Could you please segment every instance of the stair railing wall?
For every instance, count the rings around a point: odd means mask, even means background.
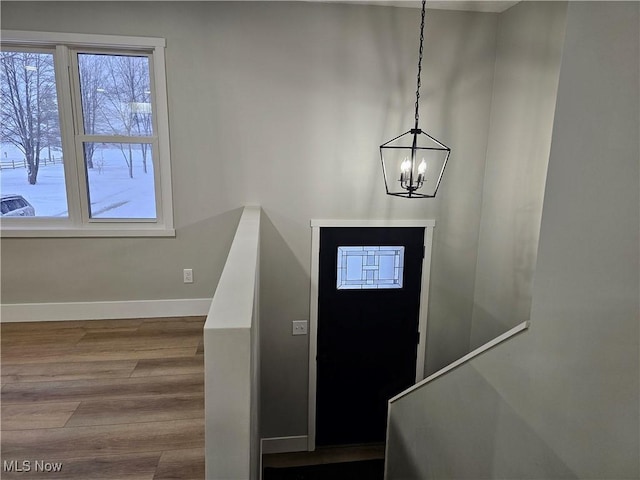
[[[242,215],[218,285],[216,289],[204,328],[205,370],[205,466],[207,479],[257,479],[260,475],[259,422],[259,388],[260,380],[259,357],[259,283],[260,207],[245,207]]]

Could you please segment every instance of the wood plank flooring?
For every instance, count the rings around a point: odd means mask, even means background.
[[[274,467],[278,468],[287,467],[297,467],[301,466],[334,463],[362,461],[385,458],[385,446],[382,444],[372,444],[368,445],[343,446],[333,447],[318,447],[314,452],[301,452],[274,454],[267,454],[263,455],[263,467]],[[356,480],[367,480],[365,479],[353,479]]]
[[[5,479],[63,479],[154,480],[173,479],[204,480],[204,373],[202,333],[205,317],[182,317],[176,318],[0,324],[1,426],[0,478]],[[61,471],[36,471],[36,462],[61,463]]]

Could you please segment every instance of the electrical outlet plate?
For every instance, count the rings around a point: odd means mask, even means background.
[[[193,270],[191,269],[184,269],[183,272],[183,279],[184,283],[193,283]]]
[[[292,335],[307,335],[308,331],[308,321],[306,320],[298,320],[292,322]]]

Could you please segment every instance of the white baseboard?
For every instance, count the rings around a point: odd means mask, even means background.
[[[308,450],[308,435],[302,436],[277,437],[267,438],[261,438],[261,446],[262,454],[286,453],[306,451]]]
[[[136,318],[148,318],[207,315],[211,302],[210,297],[200,299],[180,299],[158,300],[85,302],[6,304],[0,305],[0,319],[1,323],[18,322],[62,321],[67,320],[90,320]]]

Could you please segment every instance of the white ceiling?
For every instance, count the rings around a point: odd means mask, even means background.
[[[427,0],[427,9],[454,10],[476,11],[483,12],[492,12],[499,13],[518,3],[522,0],[444,0],[431,1]],[[327,3],[339,3],[368,5],[391,6],[405,8],[421,9],[421,0],[292,0],[295,1],[301,1]],[[286,0],[230,0],[233,1],[288,1]],[[204,1],[202,0],[177,0],[180,1]],[[203,0],[206,1],[230,1],[228,0]],[[86,1],[104,1],[102,0],[83,0]],[[31,0],[13,0],[16,1],[33,1]],[[140,1],[138,0],[120,0],[123,1]],[[57,0],[40,0],[43,1],[59,1]],[[177,1],[175,0],[159,0],[162,1]],[[159,1],[157,0],[145,0],[148,1]]]
[[[520,2],[520,0],[511,1],[503,0],[441,0],[437,1],[427,1],[427,9],[456,10],[491,12],[499,13]],[[371,5],[390,6],[421,9],[421,0],[304,0],[307,1],[316,1],[323,2],[364,4]]]

